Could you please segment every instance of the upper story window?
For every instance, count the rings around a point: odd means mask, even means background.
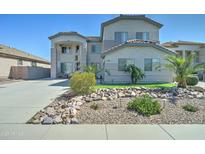
[[[101,46],[98,44],[93,44],[91,47],[91,52],[94,53],[100,53],[101,51]]]
[[[160,59],[149,58],[145,58],[144,61],[144,71],[158,71],[160,70],[156,69],[160,67]]]
[[[71,48],[69,47],[62,47],[62,54],[65,54],[70,52]]]
[[[136,39],[145,40],[149,40],[149,32],[136,32]]]
[[[79,46],[76,46],[76,53],[78,53],[80,48]]]
[[[37,65],[37,63],[33,61],[31,62],[31,66],[36,67]]]
[[[115,42],[118,43],[122,43],[127,41],[128,39],[128,32],[115,32]]]
[[[118,61],[118,71],[125,71],[128,65],[134,64],[134,59],[126,58],[119,58]]]
[[[22,59],[18,59],[17,61],[17,65],[23,65],[23,60]]]

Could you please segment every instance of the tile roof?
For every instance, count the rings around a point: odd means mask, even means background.
[[[101,41],[101,38],[98,36],[84,36],[76,32],[72,31],[68,32],[60,32],[49,37],[48,37],[50,40],[57,37],[64,35],[68,36],[71,35],[76,35],[81,37],[85,39],[89,42],[97,42]]]
[[[54,38],[58,37],[62,35],[77,35],[85,39],[88,39],[86,37],[76,32],[72,31],[68,32],[59,32],[56,34],[53,35],[47,38],[51,39],[50,40]]]
[[[174,54],[175,54],[175,52],[164,47],[159,44],[158,43],[160,42],[152,41],[147,41],[135,39],[132,39],[118,45],[112,47],[106,50],[102,53],[102,56],[105,56],[106,54],[111,52],[122,47],[127,46],[136,46],[140,47],[138,46],[149,47],[153,47],[163,51],[168,52]]]
[[[49,64],[51,64],[46,60],[37,56],[35,56],[33,55],[20,50],[13,48],[3,45],[0,44],[0,56],[3,56],[15,58],[21,58],[25,60],[36,61],[40,63]]]

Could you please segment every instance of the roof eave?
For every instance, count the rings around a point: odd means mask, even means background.
[[[115,22],[119,20],[128,19],[132,19],[132,20],[136,19],[140,19],[148,22],[158,27],[159,28],[163,27],[163,24],[162,24],[151,19],[146,17],[145,15],[133,16],[126,16],[120,15],[122,16],[119,16],[115,18],[102,23],[101,26],[101,33],[100,35],[102,39],[103,35],[104,27]]]
[[[153,44],[148,44],[140,43],[136,43],[134,44],[124,44],[118,47],[112,49],[106,52],[102,53],[101,57],[104,57],[111,52],[121,48],[124,47],[129,46],[129,47],[133,46],[144,47],[153,47],[165,52],[173,54],[177,54],[175,52],[168,49],[162,46]]]
[[[66,33],[60,32],[56,34],[49,37],[47,38],[50,40],[51,40],[57,37],[61,36],[65,35],[63,36],[68,35],[66,36],[71,35],[76,35],[80,37],[85,39],[86,40],[88,39],[84,36],[76,32],[74,33]]]

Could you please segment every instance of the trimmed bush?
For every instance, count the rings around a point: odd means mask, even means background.
[[[198,76],[192,75],[191,75],[187,77],[186,78],[187,85],[193,86],[198,84],[199,80]]]
[[[198,110],[198,108],[190,104],[186,104],[188,105],[184,105],[183,108],[185,110],[191,112],[197,112]]]
[[[94,91],[94,87],[96,84],[95,74],[94,73],[90,73],[84,72],[85,73],[76,72],[74,73],[73,73],[71,78],[70,80],[70,84],[71,88],[75,93],[80,94],[88,94],[93,92]]]
[[[161,112],[161,106],[157,100],[155,100],[149,96],[148,95],[144,95],[140,97],[138,97],[128,103],[128,109],[130,109],[136,111],[141,114],[147,116],[158,114]]]

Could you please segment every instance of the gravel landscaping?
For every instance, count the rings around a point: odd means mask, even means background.
[[[104,89],[98,89],[96,92],[89,95],[79,96],[75,96],[72,92],[67,92],[61,96],[57,98],[51,104],[40,111],[29,120],[28,123],[37,124],[136,124],[188,124],[192,123],[197,124],[205,123],[205,100],[204,89],[199,87],[193,87],[185,89],[177,88],[159,88],[153,89],[142,87],[132,87],[134,88]],[[152,115],[148,117],[139,114],[138,112],[127,109],[127,104],[130,100],[146,94],[153,98],[158,100],[161,105],[161,113],[156,115]],[[192,105],[198,108],[198,111],[194,112],[184,111],[183,106],[188,104]]]
[[[99,108],[99,109],[95,110],[90,108],[90,107],[93,103],[93,102],[87,103],[82,106],[80,111],[76,118],[78,118],[80,123],[85,124],[186,124],[193,123],[198,124],[205,123],[205,100],[193,99],[190,102],[190,99],[177,100],[177,104],[174,104],[171,102],[159,99],[158,99],[162,106],[162,110],[161,114],[155,115],[148,117],[141,115],[134,111],[131,111],[127,109],[127,103],[133,98],[120,98],[122,99],[118,99],[104,102],[105,101],[94,101],[98,104]],[[190,112],[186,111],[182,108],[182,106],[188,103],[198,107],[200,111],[194,112]]]

